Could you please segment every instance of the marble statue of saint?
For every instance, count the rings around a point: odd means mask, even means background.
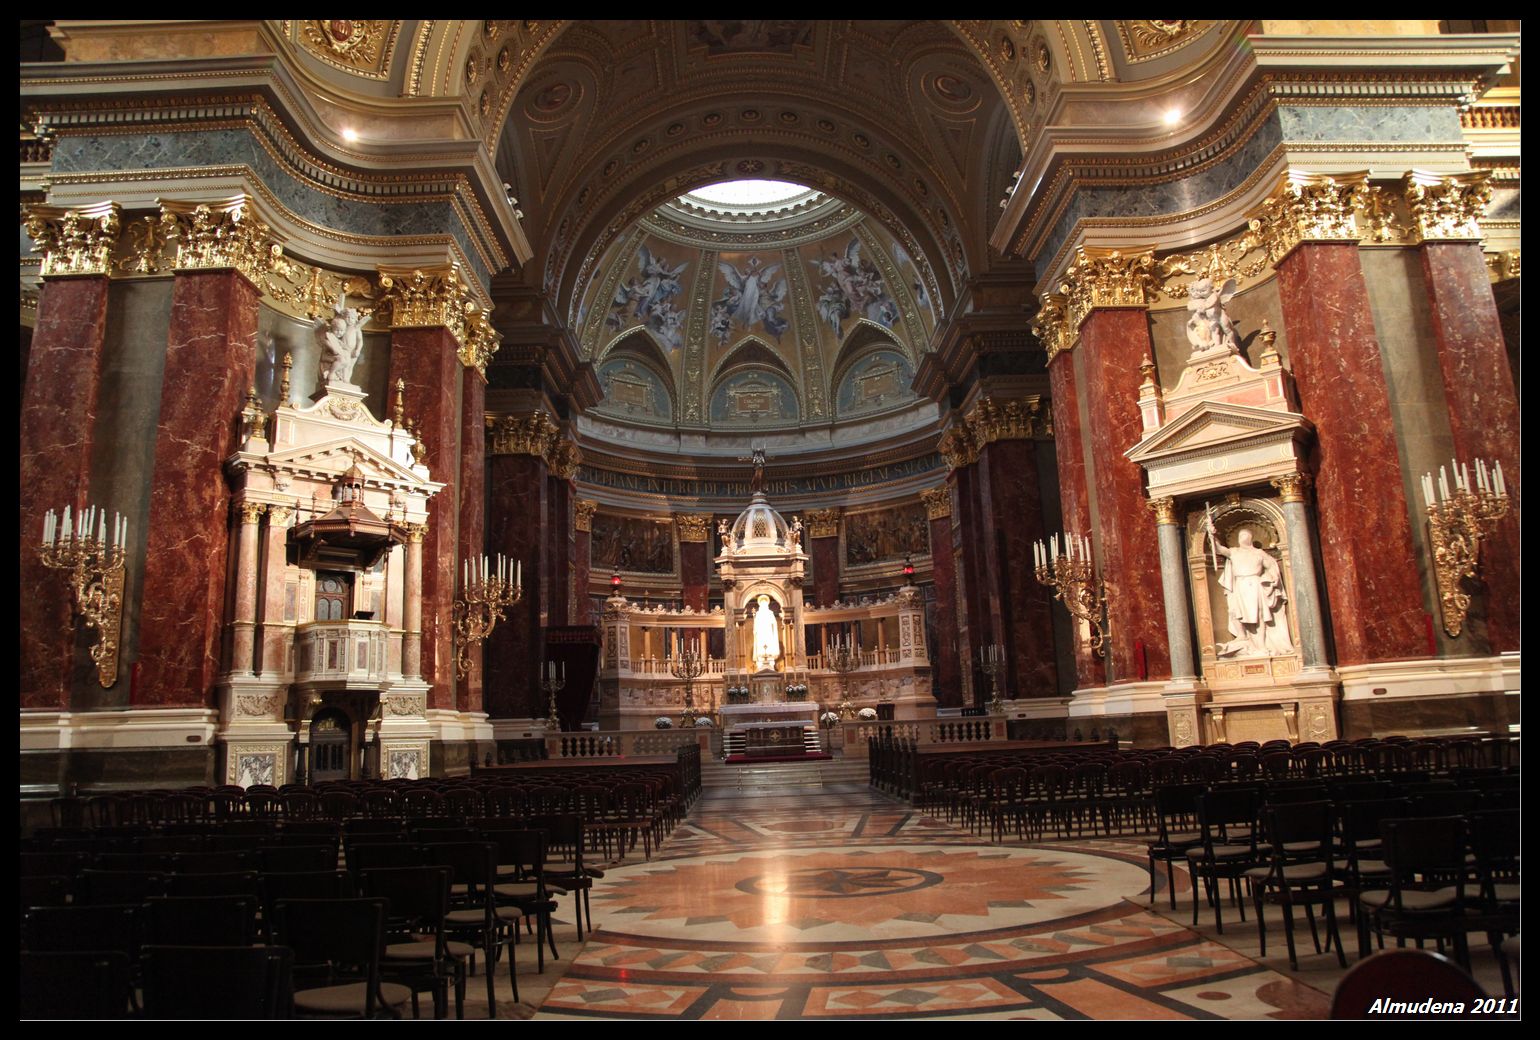
[[[754,618],[753,641],[753,658],[760,671],[773,670],[776,660],[780,657],[779,625],[778,620],[770,605],[769,596],[761,594],[757,599],[757,608]]]
[[[731,544],[731,535],[729,522],[725,519],[718,519],[717,531],[721,540],[723,552],[729,551]]]
[[[1289,636],[1281,569],[1273,555],[1254,545],[1253,533],[1247,528],[1239,529],[1236,546],[1228,547],[1219,542],[1210,520],[1208,530],[1214,552],[1225,559],[1218,580],[1228,602],[1228,628],[1233,640],[1215,645],[1218,657],[1245,657],[1292,653],[1294,649]]]
[[[1193,354],[1200,354],[1220,348],[1226,349],[1233,354],[1240,354],[1240,347],[1235,326],[1224,306],[1232,299],[1236,291],[1236,281],[1230,278],[1218,287],[1207,276],[1190,283],[1188,289],[1190,317],[1186,327]]]
[[[793,521],[790,527],[790,544],[792,548],[800,548],[803,529],[803,524],[800,517],[794,517]]]
[[[361,355],[363,344],[362,326],[367,319],[369,312],[346,306],[346,296],[339,294],[331,319],[321,319],[316,322],[315,331],[318,344],[321,350],[320,367],[320,380],[323,385],[339,384],[352,386],[351,375]]]

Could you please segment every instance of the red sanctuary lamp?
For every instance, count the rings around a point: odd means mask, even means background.
[[[905,576],[906,580],[911,579],[915,573],[915,569],[912,562],[912,558],[910,554],[906,554],[904,561],[903,572]]]

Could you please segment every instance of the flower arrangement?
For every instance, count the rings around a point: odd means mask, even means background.
[[[833,711],[826,711],[820,715],[820,722],[824,728],[832,728],[840,721],[840,717],[838,713]]]
[[[656,718],[654,724],[656,729],[663,730],[673,728],[673,720],[666,716]]]
[[[728,685],[725,691],[728,703],[746,703],[750,701],[751,697],[751,692],[749,687],[744,685]]]
[[[809,688],[807,684],[803,682],[789,683],[785,688],[785,695],[789,701],[799,701],[807,699],[809,692]]]
[[[875,708],[867,707],[859,710],[857,717],[862,720],[876,720],[877,714]]]
[[[712,727],[713,723],[710,717],[706,716],[698,716],[695,720],[694,725],[698,728],[708,728]]]

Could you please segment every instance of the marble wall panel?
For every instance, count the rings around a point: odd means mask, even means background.
[[[813,596],[818,606],[827,606],[839,599],[840,567],[838,535],[811,539],[808,540],[813,583]]]
[[[1037,465],[1039,501],[1042,515],[1042,529],[1045,534],[1064,530],[1055,444],[1048,441],[1039,441],[1034,444]],[[1075,654],[1075,632],[1070,615],[1059,604],[1052,602],[1051,591],[1045,588],[1050,600],[1049,615],[1051,619],[1058,694],[1069,695],[1077,685],[1077,664]],[[1028,559],[1015,564],[1025,568],[1032,567],[1030,554]]]
[[[432,479],[447,485],[429,501],[428,531],[423,546],[422,613],[422,678],[431,684],[429,707],[455,708],[456,692],[452,607],[459,564],[456,531],[459,514],[459,440],[461,429],[459,402],[462,375],[455,339],[443,328],[397,329],[392,334],[389,383],[404,381],[404,413],[418,423],[427,451],[426,463]]]
[[[41,292],[20,416],[20,464],[19,525],[21,548],[20,587],[39,591],[20,598],[21,708],[68,708],[76,641],[70,598],[61,573],[44,567],[38,554],[46,512],[70,506],[78,508],[86,498],[98,406],[101,357],[107,320],[108,286],[104,277],[48,281]]]
[[[485,381],[474,369],[462,368],[461,415],[459,434],[460,453],[459,468],[458,559],[475,559],[485,555],[495,564],[496,553],[487,551],[485,532],[486,495],[485,490],[486,463],[485,452]],[[483,711],[483,667],[484,647],[472,651],[470,672],[457,682],[456,699],[460,711]]]
[[[985,502],[994,551],[989,563],[1000,630],[1004,635],[1009,669],[1007,694],[1020,698],[1055,695],[1059,692],[1050,591],[1036,579],[1032,566],[1032,546],[1046,535],[1041,504],[1036,445],[1030,440],[998,440],[983,447],[978,466],[984,486],[980,492]]]
[[[956,611],[951,607],[956,601],[956,563],[953,553],[952,517],[947,516],[929,520],[934,600],[936,607],[933,611],[934,631],[929,645],[934,677],[933,691],[940,706],[953,707],[963,704],[958,644],[959,636]]]
[[[709,596],[708,579],[708,551],[709,543],[681,541],[679,545],[681,580],[684,606],[697,610],[707,610]]]
[[[1084,395],[1079,393],[1075,380],[1075,360],[1079,352],[1058,354],[1049,369],[1055,428],[1054,446],[1059,492],[1059,521],[1055,530],[1090,537],[1093,532],[1093,518],[1086,462],[1089,443],[1084,408]],[[1075,637],[1070,641],[1074,655],[1074,683],[1080,687],[1098,686],[1105,681],[1101,662]],[[1055,607],[1057,613],[1068,615],[1062,608]]]
[[[550,542],[543,520],[549,515],[547,466],[542,458],[530,455],[493,455],[489,458],[487,493],[487,551],[522,561],[525,579],[523,596],[484,644],[484,708],[492,718],[544,716],[546,707],[538,683],[543,653],[543,626],[547,608],[545,552]]]
[[[1338,665],[1419,657],[1430,653],[1428,623],[1415,556],[1383,362],[1356,244],[1309,242],[1290,253],[1278,267],[1280,298],[1293,349],[1291,360],[1303,412],[1318,428],[1312,459],[1316,473],[1316,499],[1325,586]]]
[[[238,412],[252,380],[257,337],[258,295],[251,283],[234,271],[180,272],[174,280],[157,434],[140,623],[140,677],[131,699],[135,706],[200,706],[208,704],[219,667],[225,612],[230,497],[223,475],[223,462],[235,448]]]

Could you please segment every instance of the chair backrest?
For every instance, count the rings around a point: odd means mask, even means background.
[[[1388,819],[1381,822],[1384,860],[1391,871],[1391,898],[1397,910],[1401,909],[1401,892],[1406,889],[1428,887],[1436,888],[1451,887],[1455,890],[1455,902],[1451,912],[1459,913],[1463,906],[1464,881],[1465,875],[1466,821],[1460,817],[1429,817],[1408,819]]]
[[[230,896],[152,897],[145,903],[146,941],[166,945],[248,946],[254,941],[258,900],[255,895]]]
[[[325,985],[335,982],[339,976],[338,968],[349,968],[366,984],[364,1018],[372,1018],[376,1010],[379,987],[379,963],[383,942],[386,913],[386,902],[381,899],[278,900],[273,907],[273,933],[275,942],[293,950],[296,975],[306,968],[326,969]]]
[[[257,860],[264,872],[296,872],[334,869],[338,862],[336,844],[326,844],[265,847],[257,851]]]
[[[323,899],[330,900],[352,898],[357,894],[351,877],[343,870],[277,873],[264,873],[258,878],[265,922],[270,922],[277,902],[285,900]]]
[[[1248,843],[1255,847],[1260,798],[1257,790],[1245,787],[1233,787],[1222,789],[1212,789],[1200,795],[1197,801],[1199,823],[1205,848],[1209,848],[1218,843]]]
[[[546,845],[545,832],[537,830],[511,830],[498,829],[483,831],[483,839],[496,844],[498,864],[504,867],[515,867],[523,877],[532,880],[543,880]]]
[[[1276,803],[1269,806],[1266,813],[1268,838],[1275,861],[1308,859],[1327,863],[1329,883],[1333,849],[1333,808],[1331,802],[1324,800]],[[1311,848],[1302,847],[1310,842]]]
[[[159,872],[127,871],[111,871],[88,869],[80,872],[75,892],[77,903],[100,905],[138,903],[151,896],[163,893],[167,876]]]
[[[151,1019],[200,1019],[247,1020],[289,1018],[292,1012],[293,985],[292,980],[293,950],[282,946],[215,946],[145,945],[140,960],[144,1015]]]
[[[444,957],[444,917],[449,907],[450,868],[446,866],[414,866],[408,867],[368,869],[358,872],[361,897],[386,900],[387,930],[414,934],[432,932],[437,944],[437,957]]]
[[[19,1015],[20,1019],[113,1019],[126,1017],[129,1011],[131,964],[130,956],[119,951],[91,950],[82,952],[52,952],[24,951],[19,954],[20,984]]]
[[[176,897],[228,896],[248,896],[254,899],[259,897],[258,874],[254,871],[238,871],[234,872],[173,874],[167,878],[166,895]]]
[[[91,951],[119,951],[132,959],[138,956],[141,931],[140,923],[141,911],[139,905],[99,905],[93,906],[45,907],[34,908],[27,914],[23,929],[26,948],[44,952]]]
[[[368,843],[350,844],[345,851],[347,870],[356,876],[359,870],[415,866],[421,863],[419,849],[414,843],[400,842],[392,844],[372,844]]]
[[[1329,1016],[1333,1019],[1362,1019],[1427,1018],[1426,1003],[1430,1001],[1464,1003],[1468,1009],[1474,1001],[1486,999],[1486,994],[1468,974],[1442,955],[1420,949],[1396,949],[1379,952],[1353,966],[1340,980],[1333,994]]]

